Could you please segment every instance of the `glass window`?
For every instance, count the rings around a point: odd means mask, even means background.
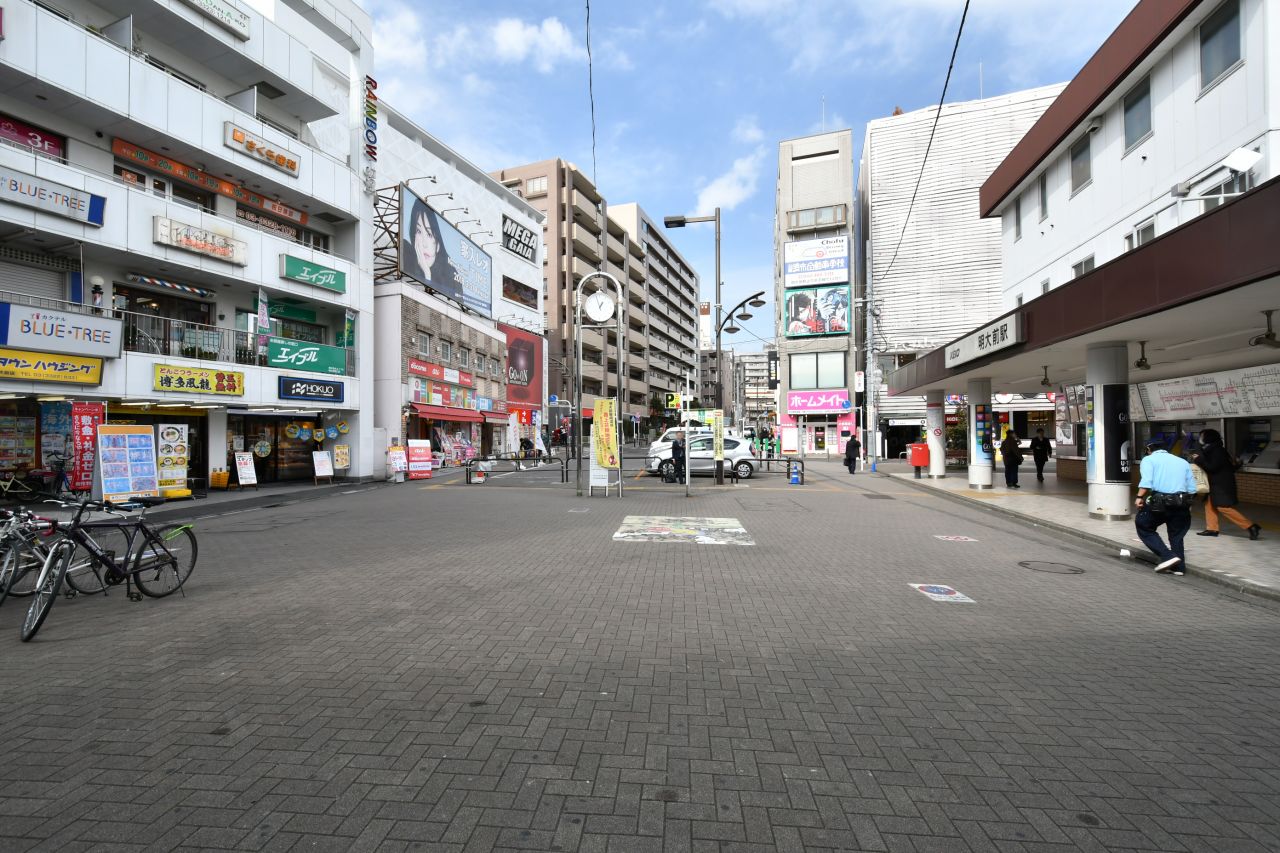
[[[1142,245],[1154,239],[1155,235],[1155,227],[1154,220],[1149,220],[1135,228],[1125,239],[1126,247],[1127,252]]]
[[[818,387],[823,389],[836,388],[842,388],[846,386],[845,371],[846,354],[842,352],[817,353],[817,371]]]
[[[417,352],[419,356],[430,359],[432,350],[432,335],[420,331],[417,335]]]
[[[546,193],[548,185],[548,180],[546,176],[531,178],[526,181],[526,195],[533,195]]]
[[[1022,235],[1022,199],[1020,194],[1015,199],[1013,215],[1014,221],[1014,225],[1015,241],[1021,239]]]
[[[188,185],[180,183],[172,183],[172,199],[176,202],[184,204],[195,208],[213,212],[213,203],[210,194]]]
[[[1090,136],[1087,134],[1070,148],[1071,186],[1074,193],[1091,182],[1091,165]]]
[[[1134,87],[1124,99],[1124,120],[1125,150],[1128,151],[1152,133],[1152,121],[1149,77]]]
[[[458,352],[458,363],[464,366],[464,367],[469,366],[471,359],[471,351],[467,348],[460,348]]]
[[[790,370],[790,387],[794,389],[830,389],[847,387],[845,374],[846,352],[827,352],[825,353],[798,353],[789,356]]]
[[[443,340],[440,344],[440,355],[441,361],[447,363],[452,357],[452,344]]]
[[[1038,182],[1039,212],[1039,217],[1041,221],[1045,220],[1048,216],[1049,209],[1048,202],[1047,169],[1039,175]]]
[[[1050,279],[1046,279],[1041,282],[1041,294],[1047,294],[1050,289]]]
[[[485,356],[478,352],[475,356],[474,366],[479,371],[483,371],[485,366]]]
[[[1236,65],[1241,60],[1241,44],[1238,0],[1229,0],[1212,13],[1200,26],[1200,61],[1202,90],[1209,87]]]
[[[794,389],[813,389],[817,387],[817,366],[814,354],[808,353],[789,355],[790,371],[790,387]]]
[[[1090,255],[1081,261],[1073,265],[1073,277],[1077,278],[1091,271],[1095,268],[1094,256]]]

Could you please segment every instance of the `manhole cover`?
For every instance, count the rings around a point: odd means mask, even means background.
[[[1066,564],[1050,562],[1036,561],[1020,561],[1018,565],[1029,570],[1046,573],[1051,573],[1069,575],[1081,574],[1086,573],[1084,569]]]
[[[865,494],[864,496],[869,499],[882,500],[894,500],[895,498],[889,495],[875,494]]]

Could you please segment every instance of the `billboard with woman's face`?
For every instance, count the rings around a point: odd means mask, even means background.
[[[787,337],[798,337],[822,335],[849,334],[850,328],[850,287],[847,283],[827,286],[785,290],[784,317],[785,333]]]
[[[492,315],[492,262],[490,257],[414,193],[401,185],[401,221],[400,272],[445,297],[453,300],[486,317]]]

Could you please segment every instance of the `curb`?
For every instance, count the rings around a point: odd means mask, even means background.
[[[302,491],[256,493],[242,500],[224,501],[212,504],[197,499],[169,507],[157,507],[146,515],[147,520],[166,521],[183,521],[214,517],[266,507],[290,505],[335,496],[354,490],[362,492],[395,484],[378,481],[354,481],[315,488]]]
[[[891,474],[875,472],[878,476],[894,481],[903,482],[928,493],[942,496],[957,503],[972,507],[980,507],[1029,526],[1042,528],[1065,534],[1082,541],[1101,546],[1113,551],[1123,548],[1129,549],[1133,555],[1133,561],[1155,566],[1156,562],[1154,556],[1143,551],[1136,551],[1131,543],[1120,542],[1100,535],[1089,533],[1068,525],[1033,518],[1002,507],[979,501],[941,489],[934,489],[923,483],[917,483],[911,478],[896,477]],[[1184,564],[1187,576],[1197,577],[1237,592],[1280,603],[1280,589],[1239,576],[1221,569]]]

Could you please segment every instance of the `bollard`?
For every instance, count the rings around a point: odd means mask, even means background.
[[[790,478],[789,482],[793,485],[798,485],[800,482],[800,472],[799,465],[793,462],[791,465]]]
[[[921,479],[921,466],[914,466],[914,479]]]

